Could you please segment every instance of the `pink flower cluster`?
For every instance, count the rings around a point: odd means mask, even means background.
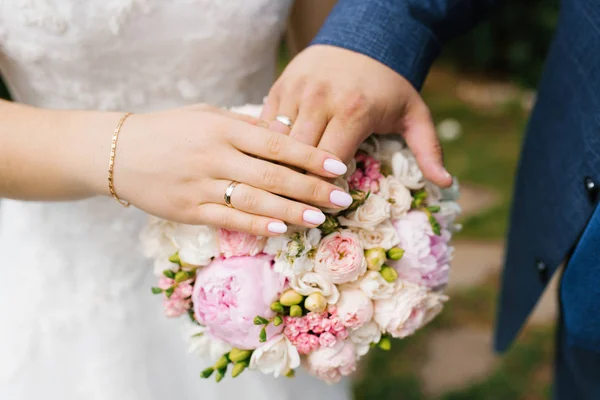
[[[194,280],[189,280],[176,284],[175,280],[163,276],[159,280],[158,287],[164,291],[174,287],[174,291],[169,298],[165,293],[163,303],[165,311],[166,317],[179,317],[188,311],[192,307],[191,298],[193,290],[192,284]]]
[[[349,185],[352,190],[360,190],[366,192],[378,193],[380,188],[380,180],[384,178],[381,172],[381,163],[371,156],[363,153],[358,153],[355,158],[357,163],[357,168],[349,179]]]
[[[322,347],[332,347],[339,341],[346,339],[349,335],[347,330],[342,323],[340,319],[335,313],[325,312],[319,313],[311,312],[304,316],[295,318],[288,316],[284,317],[285,326],[284,330],[284,334],[297,349],[300,354],[308,354]]]

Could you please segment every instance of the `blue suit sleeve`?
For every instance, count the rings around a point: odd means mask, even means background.
[[[497,0],[339,0],[312,44],[326,44],[344,48],[364,54],[381,62],[407,78],[417,89],[421,87],[431,65],[441,51],[443,43],[450,38],[471,28]]]

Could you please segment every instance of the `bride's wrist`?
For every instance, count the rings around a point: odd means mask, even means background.
[[[65,160],[66,171],[77,185],[89,196],[101,195],[110,196],[108,184],[108,169],[113,131],[124,113],[116,112],[82,111],[68,111],[61,115],[59,124],[63,126],[68,138],[68,143],[72,143],[72,146],[65,146],[62,153]]]

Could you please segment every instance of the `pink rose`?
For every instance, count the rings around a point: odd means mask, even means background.
[[[266,238],[260,237],[245,233],[221,228],[218,232],[220,252],[227,258],[235,256],[253,256],[262,252],[266,242]]]
[[[431,321],[442,309],[443,303],[447,298],[443,295],[429,291],[425,288],[408,283],[404,283],[397,281],[395,286],[395,290],[393,296],[387,299],[378,300],[374,302],[374,319],[381,329],[396,338],[403,338],[412,334],[417,330]]]
[[[304,317],[306,318],[309,325],[309,329],[314,331],[314,328],[320,326],[321,322],[323,319],[323,317],[321,313],[314,312],[310,312]]]
[[[286,325],[283,331],[284,335],[290,340],[293,340],[301,333],[298,328],[295,324],[289,324],[287,325]]]
[[[413,211],[393,223],[400,240],[398,246],[405,250],[404,256],[398,261],[389,263],[397,270],[400,279],[435,290],[443,288],[448,282],[451,257],[453,249],[449,244],[451,237],[450,233],[442,224],[441,235],[434,235],[427,214],[420,211]]]
[[[339,300],[337,304],[337,315],[345,327],[355,329],[370,321],[373,316],[373,301],[365,295],[360,289],[349,289],[341,292]]]
[[[319,345],[319,338],[318,336],[306,333],[302,333],[295,339],[293,343],[297,348],[300,354],[308,354],[313,351],[317,349]]]
[[[315,258],[315,269],[317,273],[329,278],[330,281],[336,284],[340,284],[350,282],[357,279],[366,272],[367,264],[364,255],[364,251],[361,245],[358,236],[351,232],[346,230],[339,232],[335,232],[325,237],[319,245]]]
[[[337,339],[342,340],[346,340],[344,339],[348,338],[349,334],[348,330],[345,328],[342,329],[336,332],[336,335]]]
[[[329,332],[323,332],[319,337],[319,343],[321,347],[332,347],[337,341],[337,340],[336,336]]]
[[[181,282],[175,289],[173,294],[172,297],[175,296],[179,298],[184,299],[188,298],[192,295],[193,291],[193,288],[191,284],[191,281],[184,281],[186,282]]]
[[[320,322],[320,324],[316,326],[313,327],[312,330],[314,333],[321,334],[321,333],[329,331],[331,328],[331,323],[329,319],[325,318],[323,318]]]
[[[261,316],[268,319],[275,315],[270,309],[270,304],[279,298],[285,286],[285,278],[273,271],[271,256],[264,256],[221,258],[215,260],[205,267],[199,270],[197,276],[192,297],[196,319],[201,324],[207,327],[213,336],[224,341],[237,348],[246,349],[254,349],[259,346],[259,335],[262,327],[254,325],[253,321],[256,316]],[[267,337],[270,338],[282,331],[283,326],[276,327],[271,323],[267,329]]]
[[[191,301],[188,299],[184,299],[172,296],[171,298],[165,298],[163,304],[166,317],[178,317],[182,315],[188,311],[191,307]]]
[[[336,314],[330,318],[331,328],[334,332],[338,332],[344,330],[345,328],[339,316]]]
[[[161,289],[166,290],[172,287],[174,284],[175,283],[173,279],[168,278],[164,276],[162,276],[159,278],[158,287]]]
[[[306,359],[308,369],[311,374],[329,383],[337,383],[344,376],[351,374],[356,368],[355,346],[351,341],[337,341],[333,347],[322,347],[308,355]]]

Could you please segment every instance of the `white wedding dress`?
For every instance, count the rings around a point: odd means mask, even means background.
[[[219,384],[198,377],[207,362],[189,354],[182,320],[169,320],[162,315],[161,299],[149,291],[156,281],[150,263],[140,255],[138,237],[147,217],[137,209],[123,207],[110,198],[98,198],[75,202],[49,203],[1,200],[0,208],[0,400],[132,400],[243,399],[247,400],[326,399],[350,399],[349,384],[328,386],[301,373],[296,379],[274,378],[248,371],[235,379],[228,378]],[[226,107],[261,102],[274,78],[277,48],[291,5],[291,0],[10,0],[0,2],[0,70],[15,100],[45,108],[114,110],[140,112],[177,107],[200,102]]]

